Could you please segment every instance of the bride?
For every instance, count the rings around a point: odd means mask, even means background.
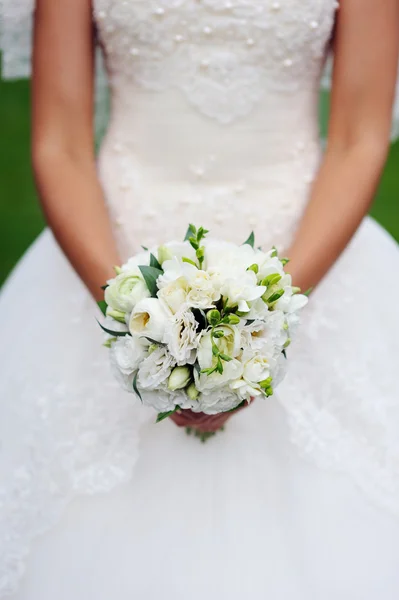
[[[50,226],[25,255],[4,288],[0,301],[1,344],[0,465],[0,597],[18,600],[200,599],[303,600],[395,600],[399,594],[399,405],[397,374],[399,351],[399,248],[367,214],[386,158],[396,76],[399,33],[399,1],[390,0],[294,0],[37,0],[33,48],[33,165],[43,207]],[[103,283],[114,274],[112,268],[141,247],[183,236],[189,221],[208,227],[215,236],[241,243],[253,228],[258,242],[266,247],[274,244],[291,257],[290,271],[298,287],[317,286],[303,318],[302,331],[290,354],[290,372],[273,399],[255,402],[229,419],[224,432],[203,445],[170,420],[154,426],[154,416],[120,390],[108,370],[107,352],[95,320]],[[102,48],[111,92],[111,116],[97,160],[93,152],[93,89],[94,37]],[[4,72],[12,75],[13,64],[26,50],[19,30],[27,29],[31,0],[3,0]],[[321,157],[317,123],[318,88],[326,55],[332,46],[335,55],[328,145]]]

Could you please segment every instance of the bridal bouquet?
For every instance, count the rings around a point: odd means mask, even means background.
[[[283,271],[287,260],[279,258],[276,249],[266,252],[254,247],[253,233],[242,246],[206,238],[207,230],[190,225],[184,242],[171,242],[138,254],[116,269],[116,276],[105,285],[103,312],[106,316],[102,328],[108,335],[105,345],[110,348],[112,367],[122,386],[139,397],[143,404],[153,407],[158,413],[158,421],[184,409],[211,415],[236,409],[255,398],[269,398],[283,377],[286,367],[286,352],[299,320],[298,314],[308,299],[292,286],[291,276]]]

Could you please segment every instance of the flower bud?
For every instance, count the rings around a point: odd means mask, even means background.
[[[197,400],[198,396],[199,396],[199,392],[195,386],[195,385],[196,384],[192,383],[187,387],[186,391],[188,396],[191,400]]]
[[[284,349],[288,348],[291,343],[291,339],[289,338],[288,338],[285,343],[283,347]]]
[[[179,367],[175,367],[169,377],[168,382],[168,390],[174,391],[186,387],[189,383],[191,379],[191,374],[190,369],[186,366]]]
[[[202,260],[204,258],[205,254],[205,250],[203,246],[200,246],[196,251],[196,255],[199,260]]]
[[[160,245],[158,249],[157,256],[158,254],[158,262],[162,265],[164,261],[170,260],[174,257],[170,249],[165,246],[166,245]]]
[[[228,315],[228,323],[234,325],[236,325],[240,323],[240,319],[237,315],[233,314],[229,314],[231,315]]]
[[[259,382],[259,384],[262,389],[266,389],[270,387],[270,385],[272,382],[272,377],[270,377],[264,380]]]
[[[268,299],[267,297],[265,301],[270,304],[275,302],[281,298],[284,294],[284,290],[282,289],[281,289],[276,292],[272,294]],[[264,296],[263,297],[264,299]]]
[[[251,270],[252,271],[256,274],[258,273],[259,269],[259,268],[258,264],[255,263],[250,266],[249,266],[247,270]]]
[[[220,322],[221,318],[220,312],[215,309],[211,309],[207,314],[207,318],[208,322],[211,326],[215,326]]]
[[[114,266],[114,270],[117,276],[118,275],[122,272],[122,269],[118,266]]]
[[[296,294],[300,293],[301,292],[301,288],[299,287],[292,287],[292,291],[293,295]]]
[[[117,321],[125,324],[126,323],[125,318],[125,313],[109,307],[107,307],[106,314],[106,316],[108,316],[112,318]]]
[[[262,286],[266,286],[267,287],[273,285],[274,285],[280,281],[282,277],[280,274],[276,273],[272,274],[271,274],[263,279],[261,283]]]

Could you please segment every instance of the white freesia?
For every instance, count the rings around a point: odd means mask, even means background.
[[[138,336],[143,338],[148,338],[157,342],[162,342],[165,332],[167,321],[170,313],[161,301],[156,298],[146,298],[138,303],[133,310],[129,322],[129,330],[132,336]]]
[[[162,266],[165,261],[170,260],[174,258],[180,259],[187,258],[195,262],[196,260],[196,256],[195,251],[189,242],[185,241],[186,242],[175,242],[167,243],[163,245],[158,248],[157,255],[158,259]]]
[[[266,287],[258,285],[256,274],[251,270],[243,272],[240,277],[227,279],[220,287],[220,291],[223,297],[228,299],[228,306],[238,306],[238,311],[244,313],[251,311],[249,303],[259,300],[266,290]]]
[[[164,346],[159,346],[148,355],[141,363],[138,373],[138,382],[139,388],[145,389],[154,390],[167,381],[175,364],[175,361]]]
[[[128,271],[137,270],[139,266],[148,266],[150,262],[150,251],[144,251],[135,255],[128,260],[121,268],[122,272]]]
[[[199,343],[199,334],[197,330],[198,324],[191,310],[183,305],[178,312],[169,319],[166,325],[163,342],[167,344],[169,351],[176,361],[178,365],[193,364],[196,359],[196,349]]]
[[[260,383],[263,382],[271,377],[271,358],[261,354],[252,355],[252,353],[248,353],[248,356],[243,358],[243,369],[241,378],[234,381],[230,384],[230,388],[236,392],[244,400],[250,401],[253,398],[263,395],[263,392]]]
[[[201,370],[211,368],[215,366],[217,360],[213,353],[212,347],[213,343],[218,347],[219,351],[232,359],[229,361],[222,361],[223,367],[223,373],[215,372],[211,374],[194,372],[196,385],[197,389],[204,392],[219,387],[226,385],[229,381],[240,377],[242,372],[242,365],[236,358],[240,352],[241,340],[241,330],[239,326],[227,325],[223,325],[216,329],[224,333],[223,337],[212,339],[211,332],[209,331],[201,335],[199,346],[197,352],[197,359]]]
[[[251,246],[247,244],[239,246],[232,243],[209,240],[204,242],[205,250],[205,257],[204,268],[216,278],[218,276],[224,279],[240,277],[255,261],[255,252]]]
[[[114,278],[108,281],[108,285],[104,293],[104,298],[107,305],[113,309],[122,313],[130,313],[134,306],[142,299],[151,296],[140,271],[136,269],[134,270],[127,270],[123,271]]]
[[[265,278],[272,275],[276,274],[282,277],[285,276],[284,267],[281,261],[278,256],[274,256],[275,252],[274,250],[266,253],[261,251],[257,251],[254,259],[254,263],[258,265],[258,278],[260,282]]]

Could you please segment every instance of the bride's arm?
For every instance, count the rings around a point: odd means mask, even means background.
[[[327,149],[312,191],[311,197],[293,243],[287,254],[292,258],[289,266],[295,283],[303,289],[316,285],[336,260],[349,241],[367,212],[374,196],[384,165],[388,148],[392,107],[396,79],[399,36],[399,0],[343,0],[339,9],[334,46],[335,54],[330,120]]]
[[[37,0],[35,22],[32,99],[32,154],[35,176],[43,208],[49,224],[65,253],[80,276],[96,299],[101,299],[101,285],[114,274],[112,267],[119,261],[101,188],[97,178],[93,137],[93,32],[90,0]]]

